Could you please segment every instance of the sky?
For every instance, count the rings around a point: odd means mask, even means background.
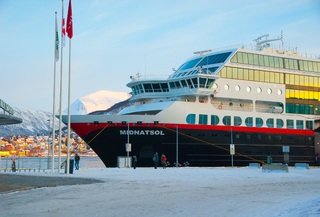
[[[71,103],[81,97],[101,90],[131,92],[126,85],[130,80],[130,76],[140,73],[142,77],[165,78],[173,72],[171,68],[177,68],[196,51],[206,50],[243,44],[253,47],[254,39],[264,34],[270,34],[269,39],[280,37],[283,30],[284,46],[297,47],[301,53],[320,54],[320,0],[270,0],[266,1],[246,0],[239,1],[235,0],[152,0],[148,1],[140,0],[72,0],[73,16],[73,36],[71,44],[70,97]],[[55,14],[57,10],[58,17],[59,35],[61,32],[62,0],[48,0],[44,1],[34,0],[0,0],[0,73],[1,79],[0,98],[12,107],[34,109],[52,112],[53,106]],[[63,50],[62,79],[62,109],[67,108],[69,72],[69,38]],[[56,108],[60,99],[60,77],[61,61],[56,63]],[[64,0],[64,9],[66,18],[69,0]]]
[[[32,172],[0,173],[4,176],[38,176],[68,178],[80,178],[99,179],[100,183],[39,188],[20,192],[0,194],[2,216],[16,217],[21,216],[27,217],[42,216],[61,216],[76,217],[80,216],[113,217],[123,216],[166,217],[170,216],[179,217],[188,217],[201,216],[220,217],[224,216],[231,217],[314,217],[319,216],[320,191],[319,186],[320,173],[319,168],[303,169],[297,169],[290,167],[288,173],[278,172],[264,172],[260,169],[247,167],[239,168],[200,168],[192,167],[174,168],[170,167],[166,169],[140,168],[135,169],[125,168],[84,168],[83,156],[80,161],[80,170],[76,170],[71,175],[43,172]]]

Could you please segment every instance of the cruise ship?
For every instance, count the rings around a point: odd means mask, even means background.
[[[71,127],[96,153],[107,167],[118,166],[119,157],[137,156],[139,166],[153,166],[152,158],[154,153],[165,154],[171,165],[210,166],[247,166],[251,163],[286,163],[290,164],[301,163],[315,164],[315,155],[320,151],[319,138],[320,100],[320,58],[304,57],[295,50],[275,49],[270,46],[271,41],[282,40],[282,36],[276,39],[268,39],[268,35],[264,35],[255,39],[256,43],[255,49],[246,49],[242,46],[237,47],[196,52],[166,79],[143,79],[138,76],[132,76],[130,82],[126,85],[133,91],[126,107],[116,114],[84,115],[71,115]],[[62,116],[63,123],[67,123],[67,116]]]

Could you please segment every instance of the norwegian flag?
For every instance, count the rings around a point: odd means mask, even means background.
[[[71,0],[69,0],[69,5],[68,9],[67,22],[66,27],[67,25],[66,31],[68,35],[69,38],[71,39],[73,36],[73,27],[72,12],[72,7]]]
[[[65,43],[66,31],[66,26],[64,14],[64,5],[63,0],[62,1],[62,30],[61,34],[62,42],[62,46],[65,47]]]

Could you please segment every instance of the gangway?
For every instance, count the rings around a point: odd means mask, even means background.
[[[14,116],[14,109],[2,100],[0,98],[0,125],[4,125],[17,124],[22,123],[22,119],[18,117]]]

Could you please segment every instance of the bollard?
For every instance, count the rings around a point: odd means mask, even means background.
[[[272,164],[272,157],[271,156],[267,156],[267,164]]]

